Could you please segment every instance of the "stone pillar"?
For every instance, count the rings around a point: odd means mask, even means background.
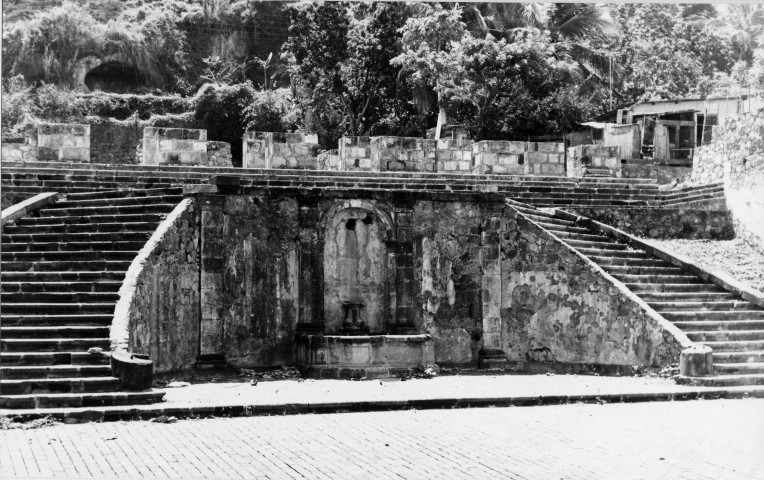
[[[323,257],[324,243],[323,238],[319,238],[316,228],[318,217],[318,211],[317,204],[300,205],[299,220],[300,227],[299,250],[299,303],[297,333],[323,333],[325,329],[325,323],[323,313],[323,292],[324,288],[323,271]]]
[[[225,246],[222,241],[223,235],[225,196],[221,195],[199,195],[199,202],[201,213],[201,289],[200,293],[201,303],[200,348],[200,359],[206,359],[224,356],[224,331],[223,316],[219,310],[225,307],[223,278],[225,250]]]
[[[501,299],[502,295],[500,246],[501,230],[501,214],[493,208],[486,207],[490,209],[484,217],[482,224],[480,255],[481,267],[481,285],[483,336],[483,351],[481,357],[491,359],[488,366],[495,366],[496,362],[506,362],[502,347]]]

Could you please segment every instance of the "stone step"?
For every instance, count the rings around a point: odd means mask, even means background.
[[[550,232],[567,242],[569,240],[584,241],[588,241],[598,243],[605,242],[616,243],[612,242],[611,238],[603,235],[591,234],[583,234],[575,232],[559,231]]]
[[[182,196],[183,191],[183,187],[172,187],[170,188],[156,189],[152,188],[144,189],[135,189],[129,188],[113,190],[108,190],[104,191],[67,194],[66,198],[73,201],[86,200],[100,200],[143,197],[148,196],[152,196],[175,195]]]
[[[5,305],[30,304],[45,304],[49,303],[56,304],[81,304],[110,303],[115,304],[119,300],[119,296],[117,292],[41,292],[7,293],[3,292],[0,296],[0,301]]]
[[[94,313],[113,314],[115,303],[114,301],[108,301],[97,303],[70,303],[66,302],[60,303],[45,302],[11,303],[3,303],[2,315],[9,314],[21,314],[30,313],[34,314],[55,313],[65,314]]]
[[[651,307],[657,311],[680,311],[684,310],[699,311],[706,311],[704,310],[715,311],[742,310],[756,310],[757,306],[747,301],[735,300],[727,301],[651,301],[647,302]]]
[[[733,300],[737,298],[734,294],[727,292],[672,292],[640,292],[638,295],[647,303],[653,302],[670,301],[709,301],[709,302]]]
[[[546,217],[534,214],[526,213],[525,216],[529,219],[537,223],[543,227],[550,224],[563,227],[566,226],[575,226],[575,223],[573,222],[561,219]]]
[[[686,321],[677,321],[672,323],[685,332],[696,331],[710,331],[714,330],[718,331],[739,330],[764,330],[764,320],[690,320]]]
[[[613,265],[604,265],[603,268],[609,273],[616,275],[666,275],[670,276],[675,275],[680,275],[684,272],[679,268],[675,267],[655,266],[635,266]]]
[[[125,275],[125,271],[83,271],[74,270],[70,271],[44,271],[40,272],[36,271],[4,271],[0,272],[0,278],[3,282],[65,282],[69,283],[74,282],[117,282],[121,283]]]
[[[109,336],[110,326],[42,326],[24,327],[2,326],[0,332],[3,339],[16,339],[33,338],[37,339],[66,338],[100,338]]]
[[[105,392],[114,392],[119,390],[121,385],[119,379],[111,376],[104,377],[89,377],[55,378],[22,379],[0,380],[0,390],[4,396],[15,395],[24,395],[46,393],[82,393]]]
[[[645,267],[673,267],[665,261],[652,257],[638,258],[640,257],[627,257],[605,256],[597,255],[588,257],[604,268],[607,266],[622,266]]]
[[[708,341],[700,342],[710,347],[714,350],[714,356],[719,352],[746,352],[759,351],[764,348],[764,339],[759,340],[719,341]]]
[[[624,283],[628,288],[636,293],[642,294],[665,293],[717,293],[728,294],[716,285],[707,283],[699,284],[683,284],[661,283]]]
[[[5,293],[99,293],[117,293],[122,285],[121,281],[74,282],[20,282],[2,281],[0,284],[0,292]]]
[[[156,203],[158,204],[135,205],[125,205],[115,206],[109,205],[81,207],[50,208],[45,208],[38,211],[39,218],[51,218],[72,217],[94,215],[125,215],[142,214],[140,215],[169,213],[175,208],[176,204],[166,203]]]
[[[703,281],[699,278],[693,275],[682,274],[676,275],[665,275],[647,274],[643,275],[627,274],[612,273],[613,276],[624,283],[634,283],[649,284],[653,283],[677,285],[681,284],[694,285],[703,284]]]
[[[47,378],[65,378],[88,377],[105,377],[111,375],[111,369],[110,365],[46,365],[44,366],[16,366],[12,367],[4,366],[0,366],[0,378],[5,380],[16,379]]]
[[[714,348],[713,357],[714,363],[722,363],[726,364],[731,363],[759,363],[764,362],[764,350],[761,349],[757,350],[737,351],[717,351]]]
[[[208,176],[203,175],[179,177],[179,176],[132,174],[106,174],[102,172],[84,174],[75,172],[64,174],[40,173],[33,174],[25,173],[3,173],[2,182],[9,185],[26,186],[34,185],[67,186],[64,184],[78,185],[89,187],[100,185],[123,187],[129,187],[134,184],[149,185],[172,185],[181,181],[188,184],[207,180]]]
[[[745,310],[723,311],[715,311],[707,310],[699,311],[664,311],[660,312],[663,317],[672,321],[699,320],[757,320],[764,319],[764,310]]]
[[[150,237],[153,232],[146,230],[142,231],[94,232],[72,233],[48,233],[4,234],[0,236],[0,242],[2,243],[4,251],[13,251],[14,246],[18,252],[18,246],[13,244],[26,244],[45,245],[51,243],[62,243],[65,245],[82,245],[95,243],[101,245],[108,245],[117,242],[118,246],[123,242],[141,242],[144,244]],[[115,248],[106,248],[110,250]]]
[[[125,251],[138,252],[145,244],[148,238],[144,238],[138,241],[123,241],[119,240],[109,241],[76,241],[13,243],[3,243],[2,248],[4,253],[9,253],[23,252],[27,253],[40,252],[48,253],[53,252],[63,253],[72,252],[120,252]],[[140,237],[146,237],[142,233]],[[102,257],[105,255],[99,255],[96,257]]]
[[[749,341],[764,340],[764,330],[735,330],[727,331],[711,330],[709,331],[689,331],[685,332],[689,339],[695,342],[724,341]]]
[[[0,268],[5,272],[43,272],[80,271],[84,270],[89,271],[118,271],[124,273],[129,267],[132,261],[126,260],[90,260],[77,262],[64,260],[60,261],[39,261],[29,262],[7,261],[4,259],[0,264]]]
[[[587,248],[577,248],[578,251],[583,254],[590,257],[594,256],[601,257],[621,259],[625,259],[632,258],[636,259],[655,258],[640,250],[607,250]]]
[[[714,370],[717,375],[733,375],[760,374],[764,373],[764,362],[755,362],[751,363],[714,363]]]
[[[3,162],[4,173],[25,172],[33,173],[50,171],[54,173],[64,171],[107,171],[160,172],[165,175],[174,174],[229,174],[240,175],[247,174],[255,176],[275,176],[279,175],[304,176],[320,175],[335,177],[376,177],[427,177],[460,178],[466,176],[477,179],[504,179],[518,181],[524,180],[529,177],[497,174],[473,174],[438,172],[375,172],[353,171],[320,171],[297,169],[245,169],[238,167],[215,167],[172,165],[153,166],[149,165],[128,165],[91,163],[87,164],[67,162]],[[564,180],[568,182],[579,183],[641,185],[658,188],[657,180],[650,178],[618,178],[596,179],[573,178],[550,176],[536,176],[531,180],[546,181]]]
[[[62,394],[12,395],[0,395],[0,408],[15,409],[40,408],[66,408],[113,406],[157,403],[163,399],[164,392],[153,390],[139,392],[112,392],[96,393]]]
[[[40,234],[61,235],[67,234],[72,235],[102,233],[140,233],[145,234],[148,239],[158,225],[158,219],[157,221],[141,222],[114,222],[94,223],[34,225],[5,225],[4,232],[10,236],[27,237]]]
[[[84,351],[73,352],[69,351],[55,352],[44,352],[36,351],[34,352],[14,352],[0,353],[0,364],[4,367],[27,366],[45,366],[62,365],[66,366],[79,365],[109,365],[110,361],[110,354],[91,354]]]
[[[583,205],[590,206],[645,206],[649,205],[648,200],[633,200],[611,199],[596,199],[598,198],[588,199],[560,198],[546,197],[537,197],[528,202],[535,206],[544,207],[562,207],[579,206]]]
[[[107,205],[111,207],[122,206],[134,206],[160,204],[169,204],[176,205],[183,200],[183,195],[163,195],[159,196],[148,196],[128,197],[114,198],[108,199]],[[60,201],[46,207],[46,210],[66,209],[73,208],[103,207],[106,202],[103,197],[89,199],[69,199],[64,201]]]
[[[44,314],[40,313],[26,314],[11,314],[4,310],[0,318],[3,326],[56,326],[79,325],[110,326],[113,318],[113,312],[108,313],[66,314]]]
[[[133,214],[96,214],[83,216],[43,217],[22,217],[16,221],[16,225],[21,226],[33,226],[37,232],[42,231],[39,227],[45,225],[79,225],[128,222],[132,223],[137,222],[148,222],[157,224],[166,217],[166,213],[148,213],[142,214],[137,213]],[[72,229],[73,232],[80,233],[77,229]]]
[[[552,223],[537,221],[537,223],[544,228],[554,233],[559,232],[577,233],[584,234],[588,234],[592,232],[588,229],[574,226],[566,225],[560,225]]]
[[[564,242],[575,248],[587,248],[591,249],[614,250],[625,250],[629,247],[627,245],[619,243],[601,242],[597,242],[582,240],[566,239]]]
[[[739,386],[764,385],[764,374],[754,374],[724,375],[719,375],[704,377],[693,377],[691,383],[691,384],[696,386],[717,387],[730,387]]]
[[[86,352],[90,347],[99,347],[108,352],[110,345],[109,338],[55,338],[53,339],[6,339],[0,340],[0,351],[5,352],[59,352],[82,351]]]
[[[91,181],[44,180],[43,181],[31,180],[13,179],[3,180],[4,185],[23,187],[38,187],[45,191],[54,191],[58,192],[75,191],[84,191],[111,190],[123,187],[136,188],[168,188],[174,186],[175,181],[153,181],[151,178],[127,180],[124,182],[119,182],[109,181],[100,177],[93,177]],[[183,182],[186,183],[194,183],[192,182]]]
[[[719,185],[701,187],[679,191],[670,191],[663,195],[663,199],[668,200],[681,199],[694,194],[717,193],[724,193],[724,186],[721,184],[717,184]]]
[[[17,262],[22,265],[31,262],[77,262],[106,260],[113,261],[131,261],[138,255],[138,249],[131,250],[107,250],[103,251],[97,250],[80,250],[42,251],[9,252],[3,251],[0,255],[3,263],[8,262]]]

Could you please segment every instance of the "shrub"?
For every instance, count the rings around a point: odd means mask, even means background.
[[[245,112],[247,124],[246,130],[250,130],[268,132],[288,132],[293,131],[297,128],[299,113],[294,105],[291,95],[287,89],[278,89],[255,92],[254,101],[247,107]]]
[[[210,84],[204,85],[193,99],[194,105],[194,119],[199,124],[199,128],[207,128],[208,140],[230,142],[234,165],[240,166],[242,157],[242,140],[247,124],[247,118],[246,109],[255,101],[255,90],[250,82],[226,86]]]

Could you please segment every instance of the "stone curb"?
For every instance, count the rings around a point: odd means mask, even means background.
[[[583,403],[592,404],[625,403],[698,400],[764,398],[764,387],[737,387],[676,392],[564,395],[553,395],[471,398],[442,398],[403,400],[361,401],[267,404],[256,405],[240,404],[209,406],[185,406],[169,407],[147,406],[143,408],[129,407],[108,407],[75,409],[1,410],[0,415],[14,421],[27,421],[47,417],[51,417],[67,423],[103,422],[133,420],[147,420],[163,416],[184,419],[215,417],[270,416],[281,415],[321,414],[409,410],[506,407],[515,406],[545,406]]]
[[[33,197],[11,206],[3,210],[0,214],[0,226],[3,226],[10,222],[58,201],[60,195],[56,192],[48,192],[44,193],[41,193]]]

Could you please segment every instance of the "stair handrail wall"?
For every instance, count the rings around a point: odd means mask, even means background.
[[[132,354],[131,349],[131,322],[133,306],[139,301],[138,286],[144,275],[144,268],[152,257],[161,252],[164,241],[183,214],[193,206],[193,199],[185,197],[159,225],[131,263],[119,291],[119,299],[116,304],[110,330],[110,341],[112,373],[121,379],[124,387],[132,389],[142,389],[151,387],[153,375],[153,362],[145,355]]]
[[[686,349],[695,345],[687,336],[687,335],[672,323],[667,320],[629,289],[622,282],[611,275],[607,272],[599,265],[569,245],[562,239],[549,230],[545,229],[516,208],[517,215],[520,215],[527,221],[539,228],[543,230],[576,256],[581,259],[592,269],[598,273],[607,280],[626,297],[641,307],[645,314],[655,321],[661,328],[672,336],[682,349]],[[512,207],[517,206],[528,209],[535,210],[539,210],[534,206],[510,199],[507,199],[507,204]],[[554,215],[561,219],[570,220],[574,217],[579,218],[584,218],[578,216],[572,215],[565,212],[566,216],[557,215],[558,210],[554,208]]]
[[[8,223],[54,203],[58,201],[62,196],[56,192],[45,192],[15,204],[3,210],[0,214],[0,226],[4,226]]]
[[[721,272],[714,272],[705,268],[688,258],[677,253],[669,252],[651,243],[642,240],[621,230],[586,217],[555,209],[554,215],[561,219],[572,221],[585,226],[590,226],[604,234],[638,247],[675,266],[686,270],[697,276],[741,297],[746,300],[764,308],[764,294]]]

